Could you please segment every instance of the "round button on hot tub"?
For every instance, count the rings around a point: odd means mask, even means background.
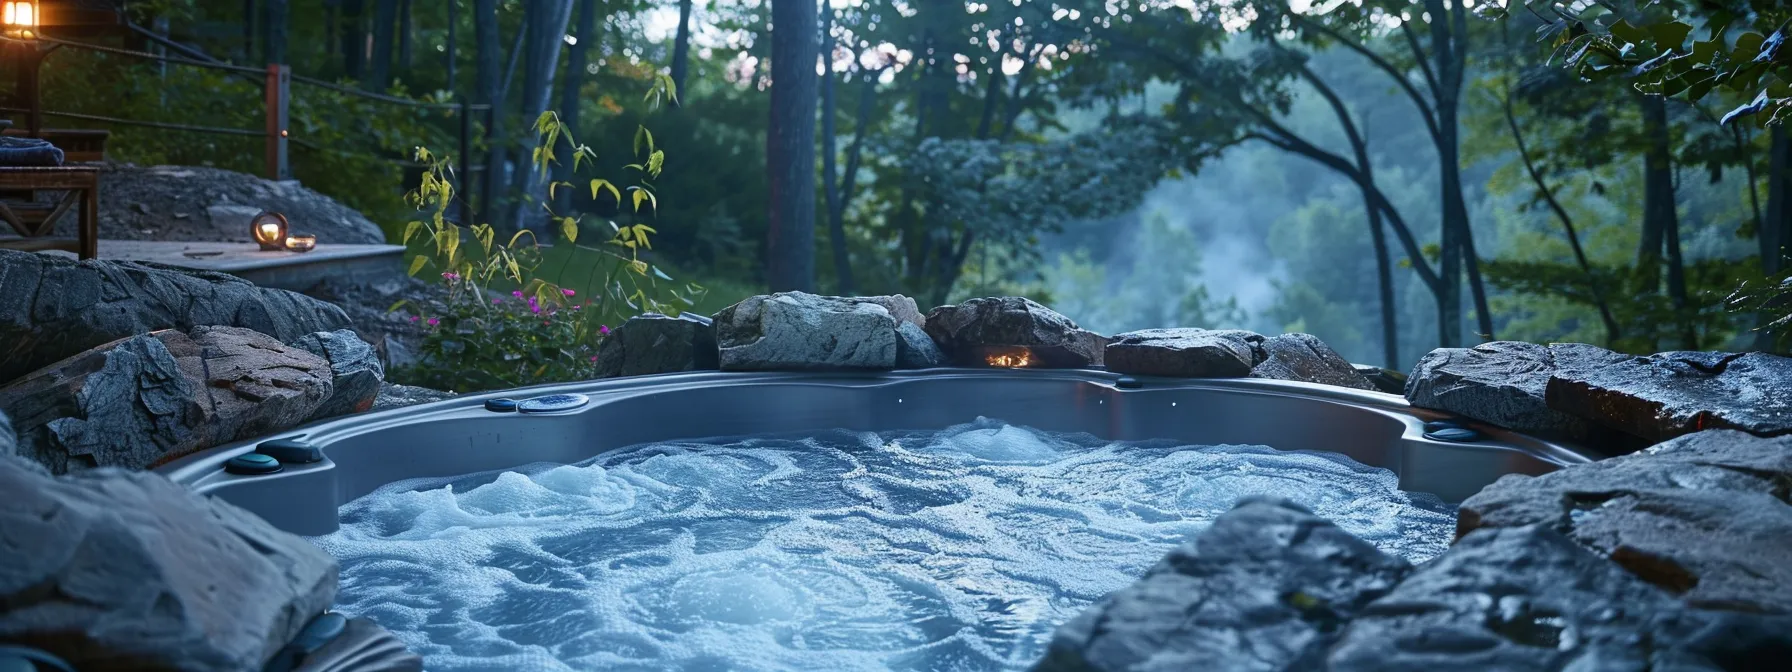
[[[572,410],[582,407],[588,403],[589,399],[585,394],[555,394],[524,400],[517,405],[517,411],[524,413],[547,413]]]
[[[241,475],[259,475],[275,473],[281,471],[282,466],[279,460],[267,454],[251,452],[236,456],[229,459],[224,466],[226,472]]]

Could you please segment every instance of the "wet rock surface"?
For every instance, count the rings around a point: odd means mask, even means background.
[[[1591,432],[1590,423],[1584,419],[1549,407],[1544,395],[1555,369],[1549,346],[1513,341],[1498,341],[1467,348],[1442,348],[1431,351],[1417,363],[1407,379],[1404,395],[1412,405],[1456,414],[1515,430],[1584,440]]]
[[[1792,358],[1763,353],[1669,352],[1643,357],[1619,355],[1594,346],[1578,344],[1557,344],[1549,346],[1556,365],[1545,394],[1550,407],[1650,441],[1661,441],[1703,429],[1738,429],[1765,436],[1792,434]]]
[[[1256,363],[1255,347],[1262,342],[1263,336],[1249,331],[1180,328],[1142,330],[1115,335],[1105,349],[1104,359],[1109,370],[1114,372],[1167,377],[1243,377],[1249,375]]]
[[[1716,430],[1688,435],[1635,454],[1616,457],[1535,477],[1506,476],[1464,502],[1459,513],[1459,535],[1479,529],[1544,525],[1602,553],[1633,574],[1699,607],[1765,613],[1792,613],[1792,568],[1784,560],[1792,557],[1792,505],[1786,504],[1792,487],[1792,437],[1762,438],[1738,431]]]
[[[455,394],[429,388],[388,383],[383,383],[371,410],[376,411],[404,407],[454,398]]]
[[[341,634],[317,648],[306,653],[293,668],[291,672],[423,672],[422,657],[408,651],[403,643],[394,635],[370,619],[356,618],[347,621]]]
[[[1106,347],[1104,356],[1108,370],[1128,374],[1174,377],[1250,377],[1318,383],[1368,390],[1376,388],[1357,369],[1319,339],[1309,334],[1295,333],[1267,337],[1250,331],[1179,328],[1134,331],[1115,336]]]
[[[115,240],[161,240],[250,242],[249,221],[263,209],[285,213],[294,232],[314,234],[322,244],[378,244],[386,242],[380,227],[355,210],[295,182],[270,181],[254,175],[210,167],[186,166],[141,166],[124,163],[107,163],[102,166],[98,225],[101,238]],[[57,235],[74,236],[73,217],[57,223]]]
[[[1368,605],[1347,626],[1326,661],[1333,671],[1536,670],[1591,669],[1718,669],[1688,642],[1710,623],[1709,615],[1682,607],[1670,596],[1543,525],[1478,531],[1460,540],[1450,551],[1415,571],[1385,596]]]
[[[897,367],[897,319],[884,307],[874,303],[795,292],[750,297],[713,315],[720,370],[888,370]]]
[[[700,370],[714,370],[720,367],[714,326],[684,316],[674,317],[650,313],[629,319],[611,331],[599,347],[597,358],[598,376],[605,377],[645,375]]]
[[[26,469],[18,461],[0,459],[0,492],[7,492],[7,505],[0,508],[0,538],[8,559],[0,568],[0,640],[40,648],[83,670],[134,669],[234,672],[257,669],[333,601],[338,584],[335,560],[303,539],[277,530],[253,515],[217,499],[196,495],[158,475],[109,468],[58,478]]]
[[[907,321],[899,321],[897,325],[897,369],[918,369],[950,366],[950,362],[941,349],[923,329],[915,323]]]
[[[200,325],[232,326],[255,330],[285,343],[310,333],[349,327],[348,318],[340,308],[296,293],[262,288],[231,275],[182,271],[152,264],[132,262],[81,261],[48,255],[0,250],[0,384],[18,379],[28,373],[112,341],[164,329],[187,330]]]
[[[292,345],[319,357],[329,364],[332,381],[330,396],[309,416],[308,421],[362,412],[370,410],[379,394],[385,375],[379,356],[372,345],[364,341],[352,330],[343,329],[331,332],[319,332],[307,335],[295,341]]]
[[[1670,352],[1647,356],[1631,356],[1586,344],[1552,344],[1547,346],[1515,342],[1494,342],[1467,349],[1436,349],[1421,360],[1409,376],[1405,394],[1412,405],[1453,413],[1516,430],[1596,443],[1651,443],[1706,429],[1739,429],[1766,436],[1792,433],[1792,359],[1764,353]]]
[[[1412,568],[1403,560],[1389,556],[1331,524],[1289,503],[1268,499],[1247,499],[1155,566],[1140,581],[1113,594],[1058,629],[1046,656],[1034,669],[1040,672],[1099,670],[1315,670],[1342,625],[1372,601],[1392,588]]]
[[[972,299],[960,304],[935,307],[925,316],[925,331],[941,348],[947,358],[959,366],[985,366],[986,349],[1026,348],[1038,366],[1049,368],[1084,368],[1102,364],[1107,339],[1077,326],[1072,320],[1031,300],[1020,297],[994,297]]]
[[[143,469],[200,449],[275,432],[300,424],[331,396],[331,371],[327,361],[253,330],[230,327],[196,327],[187,333],[170,330],[122,339],[59,362],[0,389],[0,410],[13,416],[21,453],[59,474],[107,466]]]

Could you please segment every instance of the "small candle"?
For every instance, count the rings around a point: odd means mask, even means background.
[[[259,231],[257,239],[268,240],[276,239],[280,233],[280,227],[278,223],[274,222],[264,222],[259,225]]]
[[[315,248],[316,242],[315,236],[311,235],[291,235],[286,240],[286,247],[289,251],[298,252],[306,252]]]

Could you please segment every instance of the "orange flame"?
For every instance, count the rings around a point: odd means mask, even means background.
[[[1029,366],[1032,362],[1029,351],[1023,348],[1005,352],[988,354],[985,358],[986,363],[992,367],[1016,368]]]

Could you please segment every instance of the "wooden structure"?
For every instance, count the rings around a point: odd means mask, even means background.
[[[99,162],[105,159],[106,145],[111,131],[100,129],[40,129],[36,137],[46,140],[64,152],[66,162],[75,163]],[[2,135],[13,137],[30,137],[30,129],[7,128]]]
[[[97,257],[98,184],[99,171],[97,166],[63,166],[59,167],[0,167],[0,193],[12,197],[0,202],[0,217],[21,237],[0,239],[0,248],[30,251],[63,250],[75,253],[84,260]],[[51,236],[55,222],[72,209],[77,213],[77,236],[73,238]],[[36,197],[39,191],[60,192],[59,197],[40,202]]]

